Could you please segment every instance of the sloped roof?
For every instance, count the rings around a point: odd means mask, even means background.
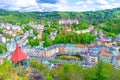
[[[89,52],[89,55],[93,57],[98,57],[99,56],[99,52]]]
[[[113,55],[110,53],[105,51],[105,49],[102,49],[100,54],[103,56],[106,56],[111,57]]]
[[[85,48],[85,45],[80,44],[76,44],[76,48]]]
[[[88,47],[94,47],[94,44],[89,44]]]
[[[16,44],[16,48],[13,54],[10,59],[12,62],[18,62],[23,60],[27,58],[27,55],[22,51],[18,45],[19,44]]]

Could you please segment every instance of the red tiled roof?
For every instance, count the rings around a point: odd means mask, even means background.
[[[94,44],[89,44],[88,47],[94,47]]]
[[[85,48],[85,45],[80,44],[76,44],[76,48]]]
[[[112,54],[104,51],[106,50],[104,49],[102,49],[100,53],[100,55],[104,56],[108,56],[108,57],[112,56]]]
[[[27,55],[25,54],[24,53],[19,47],[17,43],[16,45],[16,49],[10,59],[12,62],[18,62],[23,60],[27,58]]]

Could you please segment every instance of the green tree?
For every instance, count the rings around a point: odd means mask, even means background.
[[[99,63],[91,68],[88,68],[88,69],[84,71],[84,79],[87,80],[108,80],[113,70],[113,66],[111,64],[102,62],[101,60]]]
[[[40,39],[29,39],[28,42],[28,44],[32,46],[33,47],[34,46],[38,46],[40,41]]]
[[[50,34],[51,31],[52,33],[52,28],[48,27],[46,31],[46,33]]]
[[[46,39],[43,44],[43,47],[48,47],[52,45],[50,44],[52,44],[50,40]]]
[[[42,35],[42,39],[44,40],[48,39],[48,33],[45,33],[45,31]]]
[[[120,42],[117,42],[117,45],[120,46]]]
[[[38,33],[36,29],[33,29],[33,33],[36,37],[38,34]]]
[[[7,51],[7,48],[5,44],[1,44],[0,42],[0,54]]]
[[[28,40],[29,40],[33,39],[33,36],[28,36]]]
[[[46,80],[54,80],[52,76],[48,73],[46,75]]]

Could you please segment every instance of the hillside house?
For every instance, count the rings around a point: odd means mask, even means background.
[[[99,56],[101,48],[102,47],[96,46],[95,47],[89,48],[88,61],[91,63],[97,63],[99,60]]]
[[[116,63],[117,61],[117,66],[120,67],[120,56],[117,56],[117,60]]]
[[[66,20],[62,19],[63,20],[59,20],[59,24],[61,25],[62,24],[68,25],[66,24],[76,24],[77,25],[78,24],[78,20],[76,19],[72,20],[70,19]]]
[[[59,53],[59,46],[57,45],[55,45],[55,53]]]
[[[66,46],[62,44],[58,44],[59,48],[59,54],[65,54],[66,52]]]
[[[69,54],[75,54],[75,44],[68,44],[64,45],[66,46],[66,53]]]
[[[113,53],[112,58],[112,65],[114,66],[118,65],[117,60],[118,55],[114,55]]]
[[[56,29],[52,29],[54,30],[50,33],[49,38],[52,40],[54,40],[56,36],[57,32],[57,30]]]
[[[75,47],[75,53],[78,54],[85,53],[85,45],[80,44],[76,44]]]
[[[2,35],[0,33],[0,43],[6,43],[6,38]]]
[[[100,55],[100,59],[99,57],[100,61],[102,61],[112,63],[112,53],[106,52],[106,49],[105,48],[101,50]]]
[[[40,25],[36,25],[35,29],[39,32],[38,33],[37,37],[40,38],[42,37],[42,34],[44,30],[44,26]]]
[[[117,46],[115,43],[114,45],[113,43],[112,48],[116,50],[116,53],[118,53],[120,48],[120,46]]]
[[[64,30],[68,32],[71,32],[72,30],[70,27],[66,26],[65,26]]]
[[[53,49],[49,49],[45,50],[44,49],[40,51],[40,56],[44,57],[45,58],[53,56],[53,53],[51,53]]]
[[[7,48],[8,53],[9,52],[13,52],[15,50],[16,44],[15,42],[8,42],[7,44],[6,42]]]
[[[91,31],[95,28],[94,27],[93,25],[89,25],[88,30]]]

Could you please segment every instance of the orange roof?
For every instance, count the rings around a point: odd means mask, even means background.
[[[117,60],[120,60],[120,56],[117,56]]]
[[[100,53],[100,55],[104,56],[108,56],[108,57],[112,56],[112,54],[104,51],[106,50],[104,49],[102,49]]]
[[[94,44],[89,44],[88,47],[94,47]]]
[[[76,44],[76,48],[84,48],[86,46],[81,44]]]

